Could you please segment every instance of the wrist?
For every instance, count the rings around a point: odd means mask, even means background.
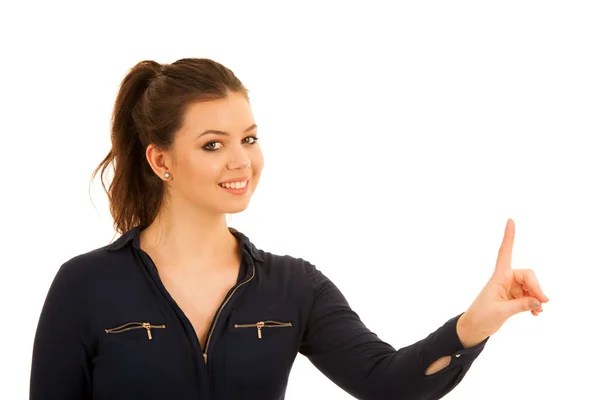
[[[485,340],[489,335],[480,332],[473,326],[472,322],[469,317],[469,313],[465,312],[458,319],[456,328],[458,337],[464,347],[467,348],[473,347],[479,344]]]

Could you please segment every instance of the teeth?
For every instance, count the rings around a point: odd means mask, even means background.
[[[246,187],[248,181],[243,181],[241,182],[223,183],[218,185],[226,188],[239,189],[245,188],[245,185]]]

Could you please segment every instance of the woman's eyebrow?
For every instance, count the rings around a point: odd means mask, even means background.
[[[209,129],[210,130],[206,130],[198,135],[196,138],[199,138],[207,134],[213,134],[229,136],[230,134],[227,132],[219,130]],[[244,133],[248,132],[258,127],[257,126],[256,124],[251,125],[251,126],[244,130]]]

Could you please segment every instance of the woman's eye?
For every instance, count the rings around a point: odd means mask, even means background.
[[[217,142],[209,142],[202,148],[208,151],[214,151],[218,149],[213,146],[218,145],[221,143]]]
[[[203,150],[210,151],[215,151],[219,148],[214,146],[218,145],[222,145],[221,144],[220,142],[210,142],[203,146]],[[254,136],[248,136],[243,140],[247,143],[253,145],[257,143],[258,137]],[[246,140],[250,139],[250,141]]]

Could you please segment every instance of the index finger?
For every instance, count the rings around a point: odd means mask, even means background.
[[[515,231],[514,222],[512,219],[508,219],[507,224],[505,228],[504,237],[499,251],[497,260],[496,269],[501,269],[503,270],[511,268],[512,258],[512,253],[514,241]]]

